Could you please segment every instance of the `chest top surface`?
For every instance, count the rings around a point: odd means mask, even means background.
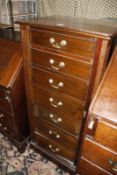
[[[95,35],[97,35],[101,37],[109,37],[117,34],[117,23],[116,23],[112,21],[108,21],[103,19],[104,20],[97,20],[82,18],[75,17],[61,16],[49,16],[47,17],[42,17],[35,19],[24,20],[20,20],[16,23],[25,24],[23,23],[28,24],[34,26],[44,26],[50,28],[59,28],[61,30],[71,30],[76,31],[80,33],[90,34]]]

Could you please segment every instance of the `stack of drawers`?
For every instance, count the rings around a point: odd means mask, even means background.
[[[20,21],[22,39],[22,43],[25,72],[25,78],[27,93],[28,107],[30,118],[30,122],[32,134],[31,144],[43,153],[54,159],[54,161],[65,166],[69,169],[75,170],[77,163],[80,146],[79,148],[83,126],[85,122],[85,118],[88,108],[94,86],[99,81],[102,74],[102,69],[107,58],[106,53],[107,48],[109,48],[109,42],[110,38],[105,39],[97,34],[93,34],[79,31],[77,26],[79,21],[63,17],[57,18],[52,17],[36,19],[33,21]],[[59,19],[63,19],[61,25]]]
[[[31,44],[30,53],[31,51],[31,74],[32,78],[33,104],[33,112],[32,129],[34,130],[33,135],[33,141],[39,144],[39,146],[57,154],[70,161],[74,162],[76,157],[76,153],[78,141],[83,115],[85,109],[85,105],[89,82],[91,74],[92,66],[92,59],[94,55],[95,45],[95,39],[76,36],[72,34],[68,37],[65,33],[62,34],[55,30],[53,31],[48,31],[42,28],[35,29],[37,28],[32,27],[30,32]],[[77,47],[79,50],[79,57],[77,54]],[[85,60],[84,61],[86,54],[89,59]],[[56,53],[59,49],[61,53]],[[66,52],[67,56],[63,53]]]
[[[117,77],[116,79],[117,71],[117,46],[113,55],[111,62],[105,75],[94,99],[91,105],[89,117],[86,129],[86,133],[82,149],[82,152],[81,157],[78,168],[78,173],[81,175],[116,175],[117,173],[117,106],[117,91],[116,93],[117,85]]]

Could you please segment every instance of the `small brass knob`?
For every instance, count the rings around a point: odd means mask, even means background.
[[[7,100],[9,100],[9,97],[7,96],[4,98]]]
[[[7,129],[7,127],[4,127],[3,130],[6,131]]]
[[[49,114],[50,118],[53,118],[55,116],[53,114]]]
[[[4,114],[0,114],[0,118],[3,118],[4,116]]]
[[[7,94],[10,94],[10,90],[7,90]]]
[[[58,103],[58,106],[63,106],[63,104],[60,100]]]
[[[49,83],[52,84],[53,84],[54,80],[53,79],[49,79]]]
[[[50,59],[49,62],[49,63],[53,65],[55,62],[55,60],[54,59]]]
[[[57,119],[58,122],[62,122],[62,119],[60,118]]]
[[[59,82],[58,87],[62,87],[61,88],[65,85],[64,84],[63,82]]]
[[[64,62],[60,62],[59,65],[59,67],[63,68],[64,66],[65,68],[65,63]]]
[[[52,148],[52,145],[49,145],[49,148]]]
[[[53,102],[53,98],[49,98],[49,101],[52,102]]]
[[[55,39],[51,37],[49,41],[50,41],[50,42],[52,45],[55,41]]]
[[[60,43],[60,46],[64,46],[63,47],[67,45],[67,44],[66,40],[62,40]]]

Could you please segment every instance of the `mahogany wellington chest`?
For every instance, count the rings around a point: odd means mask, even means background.
[[[31,145],[38,149],[42,154],[46,155],[55,161],[60,165],[65,167],[75,173],[80,150],[80,144],[82,136],[84,124],[86,119],[86,115],[90,102],[92,94],[94,93],[100,80],[107,61],[112,38],[116,33],[116,28],[114,25],[110,26],[103,22],[66,17],[54,16],[50,17],[43,17],[38,19],[24,20],[18,21],[21,27],[22,43],[25,73],[25,81],[27,93],[28,111],[29,111],[30,123],[32,134],[31,141]]]
[[[110,62],[110,63],[105,73],[100,85],[92,102],[90,107],[88,121],[86,126],[85,137],[83,143],[81,154],[80,162],[78,168],[78,173],[82,175],[113,175],[117,174],[117,46],[116,48]]]
[[[29,135],[29,126],[27,108],[26,101],[25,88],[24,79],[23,66],[23,62],[21,54],[21,44],[15,41],[12,41],[5,39],[0,38],[0,132],[4,134],[6,136],[16,145],[19,150],[19,151],[23,151],[25,147],[27,139]]]

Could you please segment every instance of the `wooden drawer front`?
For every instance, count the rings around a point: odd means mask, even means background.
[[[58,94],[52,92],[36,86],[33,86],[33,95],[34,101],[36,101],[40,104],[44,105],[45,106],[51,110],[56,109],[58,113],[61,112],[62,112],[73,117],[79,117],[79,118],[83,116],[83,112],[84,108],[83,104],[77,100],[73,99],[68,96],[63,95],[58,93]]]
[[[6,96],[5,98],[0,98],[0,109],[6,112],[10,115],[13,115],[13,108],[11,102],[10,97]]]
[[[14,121],[12,116],[10,116],[2,111],[0,109],[0,130],[1,130],[5,133],[6,133],[11,136],[14,137],[16,137],[16,130]]]
[[[81,79],[70,78],[66,76],[61,76],[52,72],[47,71],[40,69],[32,67],[32,78],[33,84],[36,84],[41,86],[45,88],[49,88],[51,90],[55,90],[58,94],[58,91],[72,96],[80,99],[84,101],[86,97],[87,91],[87,87],[88,87],[86,83],[86,82],[79,80]]]
[[[49,138],[54,141],[61,145],[63,145],[66,149],[66,147],[70,149],[72,151],[74,150],[75,151],[77,147],[77,138],[73,136],[71,136],[71,135],[56,127],[54,126],[56,125],[52,125],[47,122],[44,120],[38,119],[40,118],[35,118],[33,121],[33,126],[34,130],[39,132],[40,134],[45,136],[45,137]]]
[[[49,122],[56,125],[57,126],[64,129],[65,130],[76,136],[78,136],[80,131],[81,124],[81,120],[79,118],[79,120],[75,118],[73,118],[70,116],[66,115],[62,113],[60,113],[58,114],[56,110],[57,109],[50,110],[41,106],[42,105],[38,105],[36,102],[33,106],[33,116],[45,119]]]
[[[32,45],[33,44],[35,44],[52,49],[55,49],[61,51],[67,52],[71,54],[74,54],[83,56],[87,57],[92,58],[94,57],[95,45],[94,39],[89,39],[81,37],[76,37],[68,35],[61,34],[56,32],[57,31],[52,32],[39,30],[32,30],[30,33],[30,37]]]
[[[81,158],[79,162],[78,169],[78,171],[79,175],[112,175],[112,174],[106,171],[98,166],[87,160],[83,158]]]
[[[117,152],[117,127],[106,123],[104,122],[98,122],[98,124],[94,135],[94,139],[97,140],[95,141],[111,149],[116,152]]]
[[[46,149],[47,150],[55,154],[56,157],[56,154],[60,156],[64,157],[71,161],[74,161],[75,157],[75,152],[71,151],[67,148],[65,148],[61,145],[58,145],[60,144],[54,142],[47,138],[41,135],[39,132],[35,131],[33,135],[32,136],[32,140],[38,144],[38,146],[39,146]]]
[[[90,74],[92,65],[87,63],[80,60],[75,60],[64,56],[51,53],[47,52],[44,52],[40,50],[31,49],[31,60],[32,64],[38,65],[44,67],[58,72],[67,74],[76,77],[80,77],[78,78],[84,79],[88,81],[89,81],[90,77]]]
[[[82,152],[83,157],[89,160],[90,161],[91,161],[97,165],[112,173],[114,173],[114,171],[113,171],[111,166],[109,162],[109,160],[112,160],[113,162],[117,162],[117,154],[113,152],[112,152],[105,148],[100,145],[99,145],[95,142],[92,141],[88,139],[87,138],[84,142],[84,144]]]

